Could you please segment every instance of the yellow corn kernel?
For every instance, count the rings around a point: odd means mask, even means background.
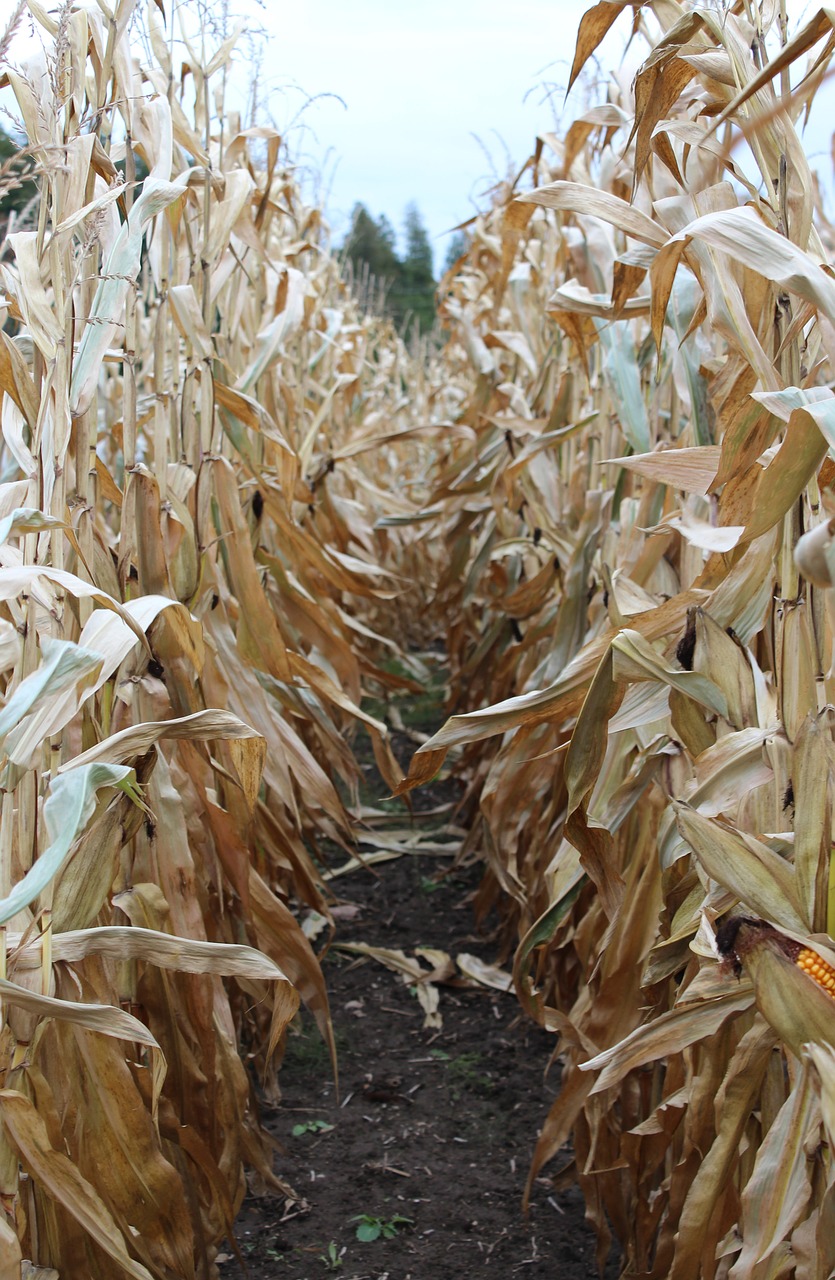
[[[835,999],[835,969],[810,948],[803,948],[797,955],[795,963],[829,994]]]

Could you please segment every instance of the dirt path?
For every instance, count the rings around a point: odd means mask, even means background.
[[[253,1280],[269,1277],[310,1278],[336,1273],[348,1280],[442,1280],[446,1277],[486,1275],[579,1280],[596,1276],[593,1236],[584,1223],[582,1201],[575,1187],[556,1194],[549,1185],[538,1185],[528,1222],[521,1217],[520,1201],[534,1138],[556,1089],[556,1079],[542,1079],[552,1039],[519,1019],[515,998],[495,991],[440,989],[441,1030],[423,1029],[424,1011],[398,976],[375,962],[337,953],[325,963],[340,1060],[340,1104],[337,1100],[323,1046],[311,1022],[291,1042],[282,1070],[283,1106],[265,1116],[267,1129],[282,1143],[274,1168],[308,1201],[309,1211],[282,1223],[280,1202],[249,1198],[238,1221],[238,1240]],[[413,954],[415,946],[490,954],[470,936],[471,916],[466,883],[454,878],[434,889],[438,860],[405,857],[383,867],[378,881],[362,871],[341,882],[345,900],[361,910],[345,929],[346,938]],[[388,1222],[407,1217],[393,1238],[362,1242],[355,1237],[360,1214]],[[232,1259],[221,1268],[224,1280],[243,1274]],[[316,1133],[319,1123],[334,1127]]]
[[[529,1218],[521,1216],[521,1199],[535,1137],[558,1087],[558,1070],[543,1078],[554,1040],[521,1017],[514,995],[496,990],[438,985],[441,1027],[428,1027],[413,983],[370,957],[334,949],[324,961],[340,1063],[340,1091],[337,1099],[326,1051],[309,1017],[290,1040],[281,1073],[282,1106],[264,1112],[265,1127],[281,1144],[274,1171],[305,1198],[303,1210],[269,1198],[248,1197],[237,1222],[237,1239],[248,1270],[245,1274],[228,1248],[219,1258],[222,1280],[312,1279],[332,1274],[347,1280],[430,1280],[476,1276],[590,1280],[597,1275],[594,1237],[584,1220],[582,1197],[573,1183],[558,1192],[546,1178],[537,1183]],[[440,950],[453,958],[463,951],[493,961],[491,946],[473,935],[472,896],[480,875],[478,868],[450,873],[451,859],[410,854],[370,870],[360,869],[333,882],[340,899],[338,942],[399,950],[414,960],[417,948]],[[420,794],[414,823],[420,829],[422,811],[444,793]],[[611,1262],[606,1275],[618,1275]]]

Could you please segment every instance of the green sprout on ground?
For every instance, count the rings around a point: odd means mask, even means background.
[[[319,1259],[328,1271],[334,1272],[343,1266],[343,1256],[346,1251],[345,1245],[340,1251],[335,1241],[331,1241],[327,1246],[325,1252],[319,1255]]]
[[[316,1119],[297,1123],[292,1128],[291,1133],[293,1137],[300,1137],[309,1134],[323,1134],[332,1131],[334,1126],[321,1119]]]
[[[494,1082],[489,1075],[483,1073],[478,1069],[482,1061],[481,1054],[473,1051],[463,1053],[455,1057],[440,1049],[430,1049],[430,1056],[436,1061],[445,1065],[450,1082],[453,1086],[453,1099],[459,1099],[462,1087],[481,1094],[490,1093],[494,1088]]]
[[[494,1088],[494,1081],[486,1074],[479,1070],[482,1060],[481,1054],[477,1052],[465,1052],[450,1061],[447,1067],[447,1073],[451,1083],[459,1087],[453,1089],[453,1098],[457,1099],[460,1095],[460,1090],[465,1089],[482,1094],[491,1092]]]
[[[392,1239],[396,1237],[400,1228],[404,1226],[411,1226],[414,1222],[410,1218],[396,1214],[388,1220],[368,1214],[360,1214],[350,1220],[358,1224],[355,1233],[357,1239],[363,1242],[371,1242],[380,1238],[387,1239]]]

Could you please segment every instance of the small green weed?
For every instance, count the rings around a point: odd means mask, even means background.
[[[458,1099],[463,1089],[482,1094],[488,1094],[494,1089],[494,1081],[487,1075],[478,1070],[482,1060],[479,1052],[465,1052],[454,1058],[443,1050],[432,1049],[429,1056],[446,1065],[446,1071],[453,1090],[453,1098]]]
[[[317,1119],[297,1123],[293,1126],[291,1132],[293,1137],[300,1137],[309,1134],[325,1133],[333,1130],[334,1126],[321,1119]]]
[[[291,1070],[295,1069],[313,1074],[325,1073],[329,1066],[329,1056],[327,1047],[317,1032],[302,1031],[288,1035],[283,1066]]]
[[[464,1082],[470,1082],[481,1078],[477,1070],[481,1062],[481,1054],[475,1051],[463,1053],[451,1060],[448,1069],[449,1075],[458,1078]]]
[[[330,1054],[327,1046],[311,1017],[305,1013],[296,1014],[288,1034],[282,1067],[289,1075],[295,1072],[313,1075],[328,1075],[331,1069]],[[342,1054],[352,1046],[347,1034],[338,1028],[335,1032],[335,1039],[338,1053]]]
[[[396,1213],[391,1219],[385,1219],[372,1215],[360,1214],[350,1220],[358,1224],[355,1233],[357,1239],[363,1242],[371,1242],[380,1238],[387,1239],[392,1239],[396,1237],[400,1228],[404,1226],[411,1226],[414,1220]]]
[[[343,1266],[343,1256],[346,1251],[346,1247],[343,1247],[340,1251],[335,1241],[331,1241],[327,1246],[326,1251],[319,1255],[319,1259],[323,1264],[327,1271],[334,1272]]]

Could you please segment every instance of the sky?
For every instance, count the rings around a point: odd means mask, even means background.
[[[585,101],[605,101],[607,74],[620,63],[631,26],[631,11],[622,14],[602,46],[597,67],[589,64],[586,86],[575,89],[566,107],[564,94],[580,19],[591,0],[424,0],[228,0],[229,15],[245,17],[253,31],[238,43],[233,99],[244,113],[255,81],[261,110],[286,134],[291,154],[306,175],[306,194],[322,199],[338,245],[349,227],[351,208],[360,200],[376,218],[383,212],[398,232],[408,203],[415,200],[429,233],[437,270],[442,269],[451,229],[472,216],[494,182],[518,170],[532,151],[538,134],[569,124]],[[819,94],[804,144],[830,195],[830,215],[834,208],[830,133],[835,116],[835,81]],[[792,33],[818,9],[817,0],[787,0]],[[213,16],[222,11],[216,0],[182,0],[185,11],[194,19],[204,2]],[[637,41],[628,55],[627,74],[630,80],[646,47]]]
[[[447,231],[473,215],[484,192],[512,168],[518,169],[533,149],[537,133],[553,129],[560,116],[578,23],[587,5],[577,0],[437,0],[300,0],[272,5],[257,16],[271,34],[263,61],[264,105],[284,127],[311,97],[292,134],[293,146],[317,170],[337,240],[348,224],[353,203],[361,200],[376,217],[383,212],[399,231],[407,202],[416,201],[433,244],[438,267],[444,259]],[[626,37],[615,35],[614,57],[621,51]]]
[[[579,107],[574,94],[566,109],[563,99],[580,19],[591,0],[401,0],[270,0],[266,9],[252,10],[270,35],[261,45],[263,102],[280,126],[285,127],[311,97],[290,135],[293,150],[316,172],[337,243],[348,226],[353,203],[361,200],[375,217],[384,212],[398,231],[408,201],[416,201],[433,244],[437,269],[443,265],[450,229],[473,215],[483,193],[511,168],[517,170],[531,152],[538,133],[554,129],[561,116],[567,124]],[[807,152],[823,152],[816,161],[831,189],[830,122],[835,120],[835,90],[828,90],[806,138]],[[620,61],[631,27],[631,12],[625,12],[604,43],[598,102],[605,99],[606,72]],[[788,0],[792,30],[812,16],[818,5]],[[631,52],[630,79],[638,59]]]

